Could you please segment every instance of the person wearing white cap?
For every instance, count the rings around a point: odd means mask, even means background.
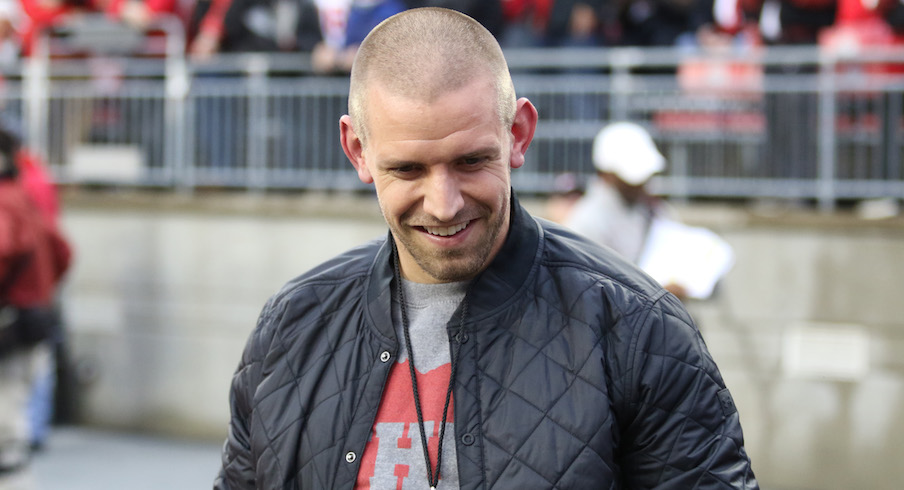
[[[596,136],[593,144],[592,157],[598,175],[588,184],[586,193],[577,203],[564,224],[573,230],[603,245],[610,247],[630,261],[637,263],[643,251],[648,231],[654,217],[667,211],[660,200],[648,193],[646,185],[650,178],[665,169],[666,160],[657,148],[651,136],[642,126],[632,122],[621,121],[608,124]],[[665,287],[680,298],[684,295],[679,286],[670,284]]]

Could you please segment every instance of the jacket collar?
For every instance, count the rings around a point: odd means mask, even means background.
[[[529,278],[533,274],[540,255],[540,226],[521,205],[512,191],[511,208],[512,212],[510,228],[504,244],[487,269],[477,276],[469,291],[469,317],[467,323],[478,320],[500,309],[508,307],[509,301],[524,296],[518,293],[526,288]]]
[[[468,292],[469,312],[467,323],[475,322],[499,309],[507,307],[508,303],[514,299],[522,296],[519,292],[526,287],[529,278],[534,272],[540,253],[540,226],[521,205],[512,191],[511,210],[511,220],[508,234],[502,247],[487,269],[477,276]],[[391,308],[393,271],[392,266],[392,236],[388,233],[387,238],[381,245],[376,255],[367,289],[367,318],[380,334],[387,340],[394,340],[396,336],[392,321]]]

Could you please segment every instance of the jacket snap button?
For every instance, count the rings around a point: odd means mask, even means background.
[[[467,433],[463,435],[461,439],[463,444],[467,446],[473,445],[475,441],[475,437],[471,434]]]
[[[345,458],[347,463],[354,463],[357,457],[355,452],[351,451],[350,451],[346,454]]]
[[[460,333],[456,335],[456,339],[460,344],[464,344],[468,342],[469,338],[468,334],[463,332]]]
[[[385,363],[389,361],[391,357],[391,355],[389,351],[383,351],[380,356],[380,360]]]

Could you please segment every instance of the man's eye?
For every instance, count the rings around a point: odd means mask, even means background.
[[[402,166],[396,167],[391,170],[395,174],[404,176],[413,174],[417,172],[418,167],[414,165],[406,165]]]
[[[470,166],[477,165],[485,161],[487,159],[484,157],[468,157],[463,159],[464,164]]]

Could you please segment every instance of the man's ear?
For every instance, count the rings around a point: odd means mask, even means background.
[[[525,154],[533,138],[537,124],[538,118],[538,113],[536,109],[528,99],[524,98],[520,98],[517,102],[516,111],[511,130],[512,136],[512,147],[510,161],[511,168],[519,168],[525,163]]]
[[[370,184],[374,182],[373,178],[365,162],[362,143],[354,129],[350,115],[343,115],[340,119],[340,139],[343,150],[347,157],[358,173],[359,180],[366,184]]]

